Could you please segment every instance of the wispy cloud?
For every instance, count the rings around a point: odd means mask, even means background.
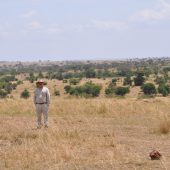
[[[124,30],[128,28],[128,26],[126,22],[120,21],[103,20],[93,20],[92,22],[92,26],[95,28],[103,30]]]
[[[152,8],[148,9],[144,9],[138,12],[134,15],[130,17],[130,20],[135,21],[156,21],[166,19],[170,19],[170,3],[169,3],[164,0],[157,0],[155,6]]]
[[[58,34],[68,32],[78,32],[80,33],[85,32],[91,30],[99,30],[103,31],[110,30],[112,31],[113,30],[119,31],[127,29],[128,27],[127,23],[126,23],[122,21],[116,21],[100,20],[91,20],[93,21],[89,21],[89,23],[79,24],[81,23],[74,24],[70,24],[47,26],[46,31],[49,34]],[[33,24],[31,25],[35,25],[37,24]]]
[[[36,30],[42,28],[42,26],[40,22],[36,21],[33,21],[28,24],[28,29],[32,30]]]
[[[36,15],[38,13],[34,10],[32,10],[28,12],[23,14],[22,15],[23,18],[30,18]]]

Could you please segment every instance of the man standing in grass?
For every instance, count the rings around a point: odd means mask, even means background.
[[[39,128],[39,130],[42,126],[42,114],[44,118],[44,127],[47,128],[48,128],[48,112],[50,101],[50,96],[49,89],[46,87],[44,87],[44,82],[43,80],[39,80],[38,82],[37,80],[36,86],[37,84],[37,88],[34,93],[34,103],[36,108],[37,120],[37,128]]]

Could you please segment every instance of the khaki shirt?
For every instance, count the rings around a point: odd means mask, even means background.
[[[50,103],[50,96],[49,89],[46,87],[42,87],[44,88],[37,88],[34,93],[34,104],[42,103],[46,103],[48,106]]]

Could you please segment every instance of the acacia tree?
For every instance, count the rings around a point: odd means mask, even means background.
[[[142,73],[138,73],[136,77],[134,78],[134,82],[135,86],[139,86],[143,85],[144,81],[145,81],[144,74]]]

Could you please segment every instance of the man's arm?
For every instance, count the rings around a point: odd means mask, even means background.
[[[33,101],[35,105],[36,103],[36,91],[34,91],[34,96]]]
[[[51,104],[50,103],[50,93],[48,88],[47,90],[47,105]]]

